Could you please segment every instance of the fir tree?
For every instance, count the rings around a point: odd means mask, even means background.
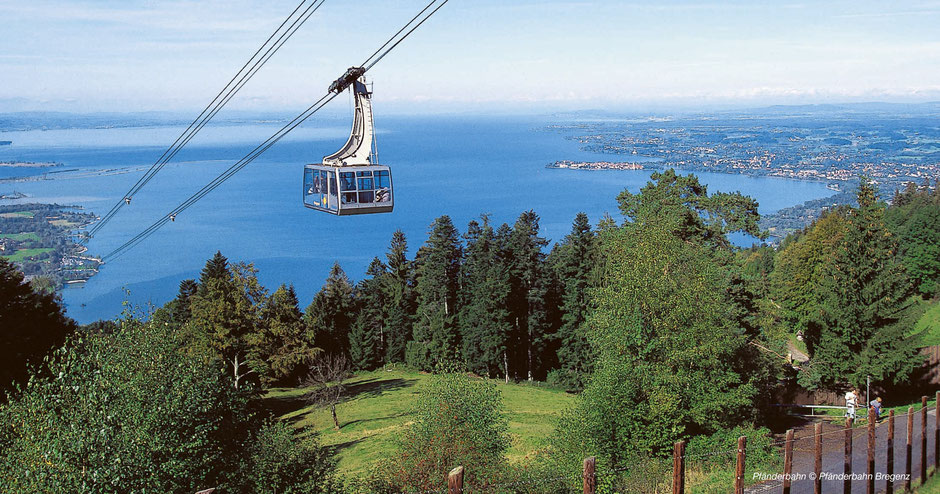
[[[862,385],[870,375],[875,382],[904,381],[917,365],[916,359],[918,338],[908,336],[911,329],[905,318],[910,303],[911,285],[897,256],[897,241],[884,224],[884,203],[878,202],[875,187],[863,178],[858,195],[858,208],[850,211],[844,240],[840,245],[823,288],[824,298],[818,342],[813,346],[810,370],[802,375],[806,385],[830,387],[845,384]]]
[[[321,349],[328,354],[348,356],[349,333],[353,315],[354,305],[353,288],[344,272],[338,263],[334,263],[326,282],[305,311],[304,320],[307,328],[314,336],[315,346]]]
[[[199,291],[199,284],[193,279],[187,279],[180,282],[178,294],[176,298],[168,304],[171,321],[177,325],[181,325],[188,321],[191,317],[191,311],[192,297]]]
[[[40,366],[45,356],[64,343],[66,339],[76,328],[75,322],[66,316],[57,295],[48,292],[36,290],[25,280],[24,275],[11,263],[0,256],[0,403],[5,397],[5,391],[12,391],[14,383],[25,384],[30,366]]]
[[[911,182],[906,190],[885,212],[885,220],[888,227],[898,238],[901,260],[917,290],[926,298],[940,294],[940,199],[935,190],[932,195],[929,187],[915,188]]]
[[[446,215],[438,218],[432,223],[428,241],[419,251],[417,261],[415,290],[417,295],[417,306],[414,327],[414,338],[408,345],[406,360],[411,365],[423,370],[431,370],[436,363],[446,357],[452,357],[457,350],[456,308],[457,282],[461,252],[458,233],[450,218]]]
[[[405,236],[401,230],[397,230],[393,234],[389,250],[386,256],[388,272],[382,279],[385,324],[384,357],[384,362],[404,362],[406,346],[412,335],[412,316],[414,312],[413,275],[412,263],[407,259],[407,244]]]
[[[263,331],[258,334],[255,342],[259,359],[264,364],[263,381],[267,384],[279,383],[294,384],[305,375],[320,349],[313,346],[313,339],[305,327],[294,287],[281,285],[270,297],[265,305],[262,316],[263,322]]]
[[[349,334],[349,351],[351,363],[354,369],[367,370],[372,370],[382,364],[384,352],[385,326],[386,318],[384,314],[385,302],[385,294],[383,288],[384,278],[388,275],[386,267],[378,258],[374,258],[366,273],[368,277],[358,284],[356,290],[357,313]]]
[[[210,280],[225,280],[231,278],[231,272],[229,268],[228,261],[226,257],[222,255],[218,250],[210,260],[209,259],[201,272],[199,285],[203,287],[207,286]]]
[[[560,244],[556,245],[549,257],[549,263],[554,268],[557,277],[563,285],[561,297],[561,324],[555,336],[560,342],[558,353],[561,383],[572,389],[582,389],[593,366],[593,354],[583,326],[589,307],[588,290],[591,280],[591,274],[596,261],[595,250],[595,237],[586,214],[579,212],[573,223],[571,231]]]
[[[468,226],[465,254],[461,269],[459,327],[462,342],[463,354],[471,371],[491,377],[501,375],[508,377],[505,367],[505,357],[511,325],[507,306],[510,289],[508,266],[501,257],[494,230],[489,224],[487,216],[483,216],[483,225],[473,220]]]
[[[521,214],[516,222],[509,237],[508,248],[508,255],[510,270],[511,288],[509,304],[513,326],[513,346],[516,350],[513,356],[516,372],[524,374],[528,380],[533,380],[540,362],[540,353],[546,343],[545,336],[548,316],[544,302],[547,291],[544,269],[545,254],[541,250],[548,243],[546,239],[539,237],[539,216],[531,210]]]
[[[258,373],[258,362],[253,357],[252,339],[259,328],[259,303],[265,294],[256,277],[254,268],[250,265],[237,265],[234,271],[230,270],[224,257],[219,253],[206,264],[199,292],[191,298],[191,318],[188,326],[194,339],[191,344],[198,346],[205,344],[212,348],[228,366],[232,373],[234,385],[237,389],[247,376]]]

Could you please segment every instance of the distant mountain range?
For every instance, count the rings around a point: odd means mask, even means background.
[[[653,116],[674,115],[678,117],[694,117],[698,115],[743,116],[765,115],[770,116],[823,115],[852,114],[882,114],[923,116],[928,115],[940,115],[940,100],[935,102],[909,103],[868,102],[860,103],[783,105],[776,105],[751,108],[706,110],[702,109],[649,111],[641,111],[594,109],[560,112],[551,116],[562,119],[618,119],[649,118]]]

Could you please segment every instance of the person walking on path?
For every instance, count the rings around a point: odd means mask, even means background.
[[[858,397],[854,390],[850,390],[845,394],[846,410],[846,417],[850,418],[854,421],[856,418],[856,410]]]
[[[876,420],[879,420],[882,406],[882,397],[878,397],[869,403],[872,409],[873,408],[875,412],[875,416]]]

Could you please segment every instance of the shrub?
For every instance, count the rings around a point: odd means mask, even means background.
[[[6,492],[139,492],[143,493],[190,492],[216,486],[228,491],[256,491],[254,481],[269,480],[273,462],[283,461],[282,479],[289,475],[305,486],[315,479],[329,480],[333,464],[329,454],[313,446],[293,441],[280,427],[263,428],[250,403],[254,393],[249,387],[235,388],[229,373],[217,359],[186,348],[186,338],[171,326],[139,322],[129,317],[112,333],[99,333],[71,339],[46,362],[44,373],[33,375],[20,395],[0,409],[0,484]]]
[[[503,415],[501,398],[498,390],[493,382],[472,378],[459,372],[446,372],[434,375],[418,397],[414,412],[414,422],[403,435],[397,455],[378,474],[382,481],[373,484],[372,489],[382,491],[381,484],[399,490],[423,490],[438,489],[445,485],[447,473],[456,466],[464,466],[466,470],[465,485],[468,489],[479,488],[498,482],[506,472],[505,453],[510,444],[507,421]]]
[[[260,430],[249,448],[249,465],[244,480],[248,492],[286,494],[299,493],[310,494],[336,492],[338,488],[334,475],[335,461],[330,450],[319,445],[316,436],[299,437],[296,430],[288,424],[281,422],[268,422]]]

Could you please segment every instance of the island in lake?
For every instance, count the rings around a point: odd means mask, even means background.
[[[592,170],[643,170],[645,165],[638,163],[597,161],[599,162],[578,162],[566,160],[562,160],[546,165],[546,168],[573,169]]]

